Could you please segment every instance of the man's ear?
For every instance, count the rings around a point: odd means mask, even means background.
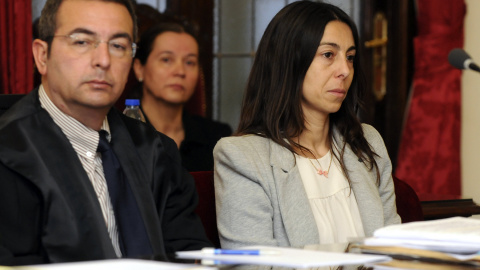
[[[135,75],[138,81],[142,82],[144,78],[143,77],[143,67],[139,59],[134,59],[134,62],[133,67]]]
[[[33,55],[37,69],[41,75],[46,75],[47,71],[48,48],[48,43],[39,39],[35,39],[32,44]]]

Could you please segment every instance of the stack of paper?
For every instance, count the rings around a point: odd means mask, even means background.
[[[335,252],[327,252],[299,249],[262,246],[253,246],[243,248],[246,250],[257,250],[268,255],[236,255],[214,254],[210,254],[200,251],[189,251],[177,252],[177,257],[187,259],[200,259],[213,260],[220,263],[235,264],[262,265],[301,268],[327,266],[352,265],[359,265],[367,263],[379,262],[383,262],[391,260],[388,256],[376,255],[354,254]]]
[[[458,217],[437,220],[416,222],[388,226],[374,231],[374,237],[365,239],[364,242],[355,247],[365,253],[386,254],[394,258],[411,258],[429,260],[429,261],[436,260],[440,262],[458,263],[468,265],[473,265],[480,266],[480,220],[470,218]]]
[[[80,262],[62,263],[38,265],[20,266],[8,268],[14,270],[86,270],[84,269],[93,270],[130,270],[134,269],[143,270],[215,270],[215,267],[208,267],[200,265],[190,264],[185,264],[165,262],[154,261],[134,259],[114,259],[112,260],[104,260]],[[0,270],[4,270],[1,267]]]

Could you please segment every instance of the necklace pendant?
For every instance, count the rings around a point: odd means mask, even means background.
[[[324,170],[326,171],[322,171],[320,168],[317,172],[317,174],[322,175],[324,175],[327,179],[328,177],[328,171]]]

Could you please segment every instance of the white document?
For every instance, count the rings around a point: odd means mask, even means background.
[[[459,217],[453,217],[451,218],[427,221],[420,221],[394,225],[392,225],[378,229],[374,233],[374,237],[391,238],[421,239],[430,240],[436,240],[449,241],[463,243],[467,243],[480,244],[480,220],[471,218]]]
[[[394,246],[417,249],[429,250],[449,253],[466,254],[474,254],[480,251],[480,245],[476,244],[464,243],[453,242],[438,240],[409,239],[401,238],[377,238],[368,238],[364,240],[364,245],[375,246]]]
[[[22,266],[12,267],[11,270],[87,270],[129,270],[194,270],[213,270],[218,268],[212,267],[208,267],[200,265],[190,264],[185,264],[164,262],[144,260],[134,259],[114,259],[112,260],[103,260],[82,262],[62,263],[38,265]]]
[[[201,251],[185,251],[177,252],[177,257],[185,259],[197,259],[212,260],[228,264],[244,264],[263,265],[278,266],[299,268],[327,266],[352,265],[379,262],[385,262],[391,260],[388,256],[378,255],[369,255],[334,252],[327,252],[290,248],[286,248],[262,246],[251,246],[243,248],[250,250],[272,251],[278,254],[270,255],[224,255],[206,254]]]
[[[364,245],[389,246],[397,246],[430,250],[463,254],[472,254],[480,251],[480,220],[462,217],[454,217],[452,218],[442,219],[438,220],[414,222],[389,226],[378,229],[374,232],[374,237],[365,239]]]

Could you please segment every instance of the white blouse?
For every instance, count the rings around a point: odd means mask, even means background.
[[[350,188],[347,180],[343,174],[341,168],[329,151],[326,155],[321,158],[316,160],[296,155],[296,160],[304,186],[318,229],[321,244],[339,243],[348,242],[351,238],[364,237],[365,235],[354,192]],[[316,172],[320,167],[323,171],[328,170],[328,178]]]

